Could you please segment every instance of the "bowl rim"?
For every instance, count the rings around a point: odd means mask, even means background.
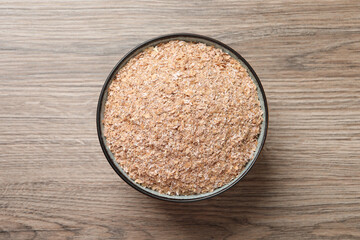
[[[168,34],[150,39],[138,45],[123,56],[113,68],[103,84],[99,97],[96,114],[96,121],[98,138],[103,152],[106,158],[113,169],[125,182],[140,192],[148,196],[158,199],[173,202],[193,202],[208,199],[216,196],[226,191],[234,186],[248,173],[255,163],[261,153],[266,140],[268,128],[269,117],[267,99],[263,87],[259,78],[251,66],[237,51],[225,44],[215,39],[206,36],[190,33],[175,33],[173,34]],[[256,81],[261,93],[264,107],[264,134],[259,146],[252,160],[248,162],[249,166],[230,184],[220,187],[218,191],[214,191],[202,196],[190,198],[182,199],[174,198],[170,195],[166,196],[166,195],[161,196],[155,194],[140,187],[135,183],[134,183],[120,171],[113,161],[106,148],[106,144],[103,138],[101,118],[102,102],[109,85],[116,74],[121,64],[138,51],[148,46],[150,47],[155,42],[175,39],[176,38],[191,38],[198,39],[213,43],[220,46],[235,55],[247,68],[251,73]]]

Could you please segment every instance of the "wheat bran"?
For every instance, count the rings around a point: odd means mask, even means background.
[[[204,44],[180,41],[170,41],[147,49],[136,56],[120,69],[109,88],[104,114],[104,133],[108,146],[118,162],[132,180],[143,186],[168,195],[188,195],[210,192],[233,180],[253,156],[263,117],[255,85],[244,68],[231,56],[219,49]]]

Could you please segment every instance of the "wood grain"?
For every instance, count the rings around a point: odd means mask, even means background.
[[[86,1],[14,1],[0,1],[0,221],[0,239],[256,239],[360,239],[360,1],[315,1],[311,0],[285,1]],[[270,114],[269,134],[263,154],[246,178],[230,190],[213,199],[191,204],[175,204],[152,199],[132,189],[117,176],[104,158],[98,143],[95,125],[95,111],[101,86],[113,66],[129,49],[150,38],[163,34],[175,32],[190,32],[210,36],[230,45],[246,58],[255,69],[263,83],[268,99]]]

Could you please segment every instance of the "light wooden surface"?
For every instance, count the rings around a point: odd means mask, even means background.
[[[0,1],[0,239],[323,239],[360,239],[360,1],[164,1]],[[267,94],[270,113],[269,134],[263,154],[245,179],[232,189],[213,199],[191,204],[168,203],[150,198],[131,188],[116,175],[107,162],[98,143],[95,120],[96,105],[103,82],[117,61],[134,46],[152,37],[174,32],[190,32],[210,36],[230,45],[246,58],[258,73]]]

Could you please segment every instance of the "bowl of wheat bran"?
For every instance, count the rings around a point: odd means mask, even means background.
[[[117,174],[127,183],[142,193],[159,199],[177,202],[188,202],[206,199],[217,195],[230,188],[243,178],[253,165],[262,150],[266,138],[268,122],[268,109],[265,95],[261,82],[252,68],[241,55],[225,44],[208,37],[192,34],[171,34],[146,41],[126,54],[117,64],[106,79],[99,98],[97,113],[97,128],[100,144],[108,161]]]

